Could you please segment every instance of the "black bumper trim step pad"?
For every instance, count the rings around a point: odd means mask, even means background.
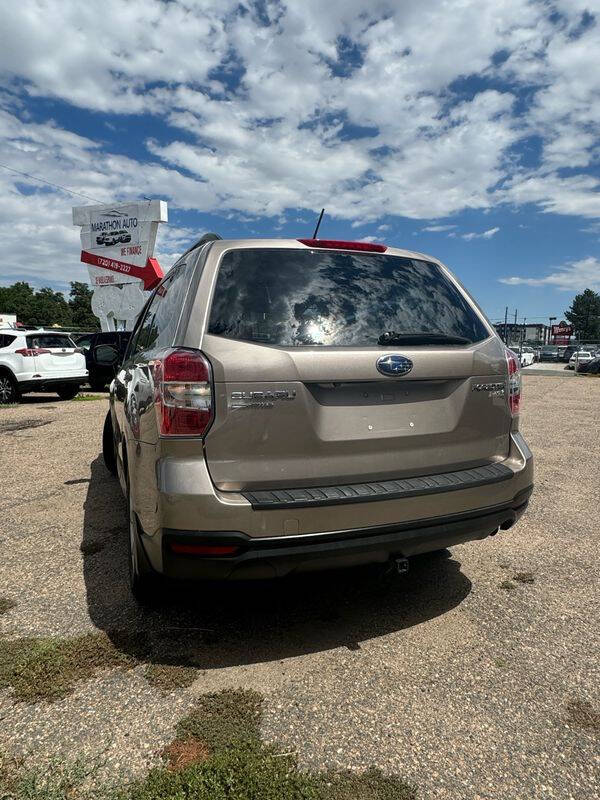
[[[255,509],[277,509],[334,505],[361,502],[391,500],[473,488],[510,479],[514,476],[513,471],[504,464],[494,464],[479,467],[434,475],[343,485],[303,488],[246,491],[242,493]]]

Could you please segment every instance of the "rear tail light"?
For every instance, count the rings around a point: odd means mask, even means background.
[[[38,348],[23,348],[15,351],[15,353],[23,356],[24,357],[32,357],[51,353],[50,349]]]
[[[506,348],[506,356],[508,368],[509,383],[508,392],[508,403],[512,415],[515,416],[519,415],[522,393],[522,385],[521,372],[519,362],[519,358],[515,353]]]
[[[387,246],[380,244],[365,242],[356,242],[337,240],[313,239],[298,239],[297,241],[311,248],[321,248],[336,249],[351,250],[367,252],[377,252],[382,253],[387,250]]]
[[[199,350],[187,349],[172,349],[153,361],[153,370],[156,414],[160,435],[165,437],[182,436],[204,436],[213,421],[212,378],[210,363]]]

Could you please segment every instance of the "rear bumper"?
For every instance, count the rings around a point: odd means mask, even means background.
[[[154,463],[158,492],[150,492],[151,472],[130,468],[134,505],[144,531],[142,543],[154,570],[176,578],[237,578],[279,576],[294,571],[384,561],[393,556],[408,556],[483,538],[514,523],[524,513],[533,485],[533,457],[520,433],[512,433],[509,457],[500,463],[455,474],[453,486],[434,487],[432,476],[379,483],[369,496],[319,498],[324,489],[311,490],[313,497],[291,496],[284,502],[272,502],[273,498],[218,492],[210,480],[204,460],[164,458]],[[173,542],[184,544],[230,544],[239,548],[233,556],[213,557],[175,554],[171,548]],[[144,459],[144,445],[129,454],[130,460]],[[349,487],[328,487],[336,493],[342,489],[362,493],[360,484]],[[448,474],[435,476],[441,482],[448,481]]]
[[[529,487],[517,495],[511,503],[501,508],[483,509],[470,513],[395,525],[301,536],[276,537],[257,540],[239,532],[221,532],[216,536],[206,532],[162,529],[162,554],[163,572],[167,577],[179,579],[248,579],[281,577],[294,572],[353,566],[368,563],[384,563],[392,558],[407,557],[457,545],[472,540],[482,539],[513,526],[526,509],[533,487]],[[235,555],[215,558],[175,554],[171,548],[173,544],[190,546],[196,544],[234,545],[239,548]]]
[[[25,380],[19,382],[19,387],[22,392],[52,390],[59,386],[70,385],[75,385],[79,386],[87,381],[87,374],[83,375],[70,375],[48,378],[32,378]]]

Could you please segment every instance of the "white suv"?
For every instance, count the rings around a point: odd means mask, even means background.
[[[72,399],[78,393],[80,385],[88,380],[84,355],[67,334],[54,331],[38,330],[20,330],[9,328],[0,329],[0,404],[13,403],[18,402],[22,393],[37,391],[55,391],[61,399]]]

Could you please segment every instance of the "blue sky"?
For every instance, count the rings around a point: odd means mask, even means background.
[[[331,238],[370,239],[435,255],[456,272],[494,321],[503,317],[505,306],[532,321],[561,316],[578,290],[600,287],[599,69],[600,25],[590,0],[487,0],[328,1],[222,0],[137,0],[90,3],[22,0],[4,20],[0,38],[0,163],[63,185],[101,202],[159,196],[169,202],[169,225],[161,227],[157,253],[165,269],[198,234],[212,229],[224,236],[309,236],[321,206],[328,210],[320,234]],[[70,208],[85,201],[1,168],[0,235],[4,250],[1,283],[24,279],[64,290],[70,280],[86,280]]]

